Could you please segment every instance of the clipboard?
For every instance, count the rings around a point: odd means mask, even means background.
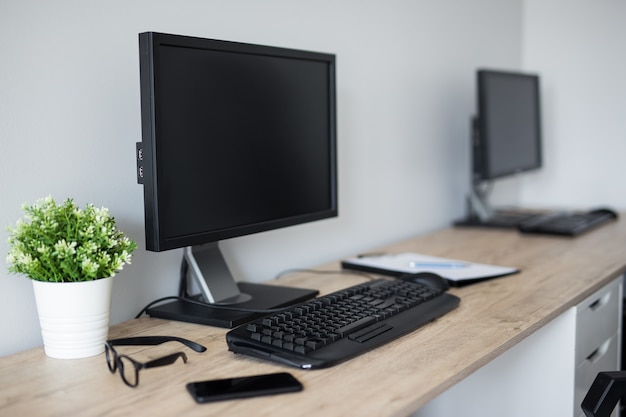
[[[485,280],[512,275],[520,272],[519,268],[477,263],[454,259],[431,256],[417,253],[407,252],[408,253],[362,255],[342,260],[341,264],[343,268],[392,276],[399,276],[405,274],[413,274],[421,272],[433,272],[447,279],[451,286],[462,286]]]

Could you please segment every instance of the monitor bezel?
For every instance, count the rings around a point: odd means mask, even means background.
[[[324,53],[261,45],[150,32],[139,34],[140,54],[140,72],[143,170],[145,225],[146,249],[156,252],[220,241],[226,239],[282,228],[338,216],[336,107],[335,64],[335,54]],[[159,135],[157,123],[159,109],[157,105],[159,98],[155,86],[158,80],[159,49],[162,45],[171,46],[208,49],[244,54],[253,54],[323,62],[328,65],[329,95],[329,130],[328,134],[330,181],[329,185],[330,205],[326,209],[223,229],[206,231],[177,237],[167,237],[163,234],[159,219],[160,212],[158,166]]]

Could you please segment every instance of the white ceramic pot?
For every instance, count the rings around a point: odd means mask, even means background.
[[[104,344],[108,335],[112,282],[112,277],[102,279],[82,282],[54,283],[32,280],[43,340],[45,353],[49,357],[66,359],[81,358],[97,355],[104,351]]]

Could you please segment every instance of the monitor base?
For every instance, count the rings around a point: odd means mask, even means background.
[[[149,308],[146,313],[152,317],[213,326],[225,328],[233,328],[250,321],[265,314],[215,308],[186,302],[182,299]],[[317,290],[288,287],[254,283],[241,282],[237,284],[242,293],[251,295],[251,300],[235,304],[228,304],[229,307],[260,310],[282,307],[306,301],[314,297],[318,294]],[[198,301],[197,297],[188,297],[192,300]]]

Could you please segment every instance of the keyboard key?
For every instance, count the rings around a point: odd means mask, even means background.
[[[342,336],[342,337],[354,331],[358,330],[371,324],[376,322],[376,318],[369,316],[364,318],[363,318],[349,324],[347,324],[335,330],[335,332]]]

